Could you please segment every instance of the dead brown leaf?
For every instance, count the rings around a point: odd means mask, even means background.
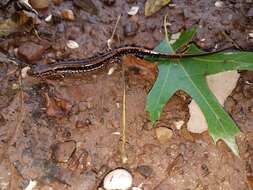
[[[145,16],[150,16],[157,12],[158,11],[163,7],[169,3],[170,3],[170,0],[147,0],[145,4]]]
[[[47,106],[46,112],[48,116],[55,117],[61,117],[67,115],[71,109],[72,105],[70,102],[64,99],[56,97],[51,97],[46,93],[44,94],[46,101],[46,108]]]

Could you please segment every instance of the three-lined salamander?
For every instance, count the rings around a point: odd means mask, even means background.
[[[29,72],[30,75],[40,77],[48,77],[56,75],[62,75],[66,73],[81,73],[96,70],[102,67],[111,60],[119,58],[125,55],[133,55],[142,58],[147,55],[155,58],[162,59],[175,59],[188,57],[201,56],[213,53],[215,52],[206,52],[198,54],[175,54],[163,53],[143,48],[139,47],[128,46],[126,47],[122,47],[107,51],[98,55],[86,58],[80,59],[71,59],[61,60],[56,62],[52,64],[38,64],[33,66]],[[221,51],[223,50],[218,50]]]

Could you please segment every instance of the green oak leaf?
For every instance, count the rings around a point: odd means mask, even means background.
[[[159,118],[164,106],[172,95],[178,90],[182,90],[189,94],[196,102],[202,111],[207,122],[209,132],[215,143],[219,140],[223,140],[231,149],[236,155],[239,155],[235,137],[240,131],[232,119],[219,103],[216,98],[207,86],[206,76],[209,75],[231,70],[253,70],[253,52],[235,51],[232,52],[222,52],[210,54],[204,56],[200,56],[177,59],[165,60],[159,60],[160,64],[158,66],[159,72],[158,77],[147,98],[146,109],[150,116],[152,122],[155,123]],[[193,28],[188,31],[183,32],[177,41],[171,45],[165,40],[158,45],[155,49],[157,51],[170,53],[174,53],[179,48],[189,43],[196,31],[196,28]],[[193,44],[190,44],[187,53],[198,53],[203,52]],[[149,61],[153,57],[147,58]]]

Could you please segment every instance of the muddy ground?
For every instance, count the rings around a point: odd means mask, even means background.
[[[225,109],[230,113],[242,132],[237,138],[241,158],[236,157],[221,141],[215,146],[207,132],[198,135],[187,132],[185,124],[179,131],[174,124],[182,120],[186,123],[189,118],[188,107],[190,98],[180,91],[168,102],[156,127],[170,128],[174,134],[168,142],[159,142],[145,109],[146,97],[155,80],[156,72],[154,68],[136,67],[134,63],[141,60],[128,56],[118,64],[76,77],[68,77],[58,80],[43,80],[27,76],[21,80],[16,65],[1,63],[0,76],[0,190],[25,189],[32,180],[37,181],[36,190],[63,189],[88,190],[97,189],[101,184],[104,175],[115,168],[125,168],[133,174],[134,186],[147,190],[251,190],[253,186],[253,73],[243,71],[236,87],[225,103]],[[249,0],[225,0],[220,8],[216,6],[213,0],[174,1],[149,18],[144,16],[144,1],[93,0],[97,12],[91,8],[85,9],[75,5],[73,1],[55,1],[42,10],[38,10],[40,17],[32,21],[32,27],[22,26],[7,36],[1,37],[0,44],[1,52],[17,57],[30,65],[40,62],[46,64],[50,59],[65,58],[77,58],[90,56],[107,48],[107,40],[111,37],[118,15],[122,15],[116,31],[112,46],[131,44],[153,48],[164,38],[163,19],[168,12],[168,32],[175,33],[197,24],[202,25],[193,41],[205,50],[224,47],[232,41],[239,47],[246,50],[253,50],[253,38],[249,37],[253,30],[253,2]],[[123,92],[122,63],[125,65],[126,97],[126,151],[128,159],[126,164],[121,163],[120,142],[121,107]],[[3,1],[1,4],[0,19],[4,21],[17,13],[12,1]],[[65,9],[73,10],[75,18],[71,21],[60,18],[57,12]],[[131,6],[141,7],[136,16],[128,16],[127,12]],[[68,48],[66,44],[68,40],[75,40],[81,47],[74,49]],[[49,22],[44,21],[49,14],[54,14],[53,20]],[[106,74],[113,66],[116,70],[110,75]]]

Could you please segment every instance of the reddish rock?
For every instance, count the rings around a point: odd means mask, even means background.
[[[73,11],[69,9],[65,9],[61,12],[61,16],[66,20],[70,21],[74,21],[75,19],[75,17]]]
[[[20,56],[28,61],[34,61],[40,59],[46,48],[44,46],[31,42],[27,42],[23,44],[18,48],[18,53]]]

